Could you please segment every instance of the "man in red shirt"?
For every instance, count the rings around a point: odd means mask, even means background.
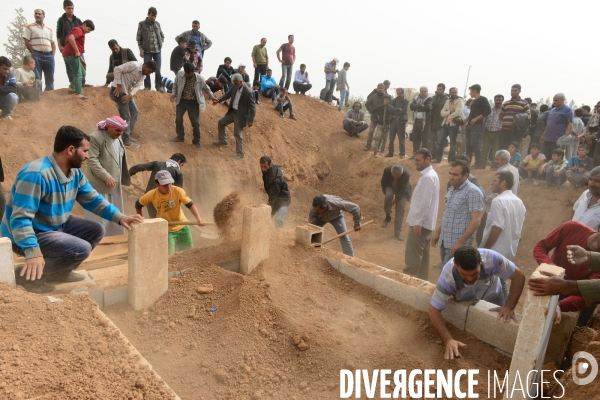
[[[85,70],[86,64],[83,58],[85,39],[85,35],[95,30],[95,24],[90,20],[85,20],[81,26],[73,28],[67,37],[66,43],[62,51],[63,58],[73,73],[74,78],[70,84],[70,87],[76,91],[77,98],[85,100],[89,97],[84,96],[82,89],[82,81],[86,74]]]
[[[279,61],[282,65],[282,76],[278,86],[285,87],[286,90],[288,90],[291,82],[293,65],[296,59],[295,50],[294,46],[292,45],[294,41],[294,35],[288,35],[288,43],[282,44],[276,53],[277,57]]]
[[[578,245],[590,251],[600,251],[600,234],[589,227],[577,221],[567,221],[558,227],[545,238],[540,241],[534,248],[533,255],[538,264],[544,263],[557,265],[565,269],[564,280],[579,280],[600,279],[600,272],[591,272],[588,267],[588,263],[578,265],[574,265],[568,262],[567,255],[567,245]],[[583,297],[577,296],[568,296],[560,300],[558,304],[559,311],[569,312],[574,311],[580,311],[580,315],[577,326],[581,326],[585,325],[594,312],[595,307],[588,307]],[[552,256],[548,254],[554,249]]]

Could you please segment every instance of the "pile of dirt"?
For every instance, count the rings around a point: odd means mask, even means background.
[[[213,214],[214,220],[220,230],[222,234],[227,235],[230,230],[231,226],[230,225],[233,214],[236,209],[239,209],[240,203],[240,193],[237,191],[233,191],[222,199],[213,209]]]
[[[163,382],[159,381],[149,369],[143,367],[137,358],[120,338],[120,334],[99,311],[92,297],[79,295],[56,295],[50,303],[45,296],[31,294],[22,290],[13,290],[0,283],[0,330],[2,338],[0,342],[0,399],[58,398],[69,399],[92,398],[169,399]]]
[[[478,368],[483,377],[490,370],[507,370],[511,361],[467,333],[450,328],[454,337],[468,344],[461,359],[451,362],[443,360],[443,348],[426,315],[387,298],[335,271],[322,256],[323,250],[295,246],[293,232],[285,232],[272,240],[271,247],[278,249],[249,276],[232,273],[210,263],[197,260],[212,259],[217,249],[203,248],[183,252],[171,258],[172,269],[191,268],[169,282],[169,290],[154,306],[143,312],[137,312],[124,305],[111,306],[104,310],[177,393],[184,398],[325,399],[339,397],[340,369],[384,368],[399,369]],[[481,398],[486,393],[482,387]]]

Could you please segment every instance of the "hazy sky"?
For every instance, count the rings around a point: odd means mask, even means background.
[[[459,88],[459,94],[463,94],[468,68],[472,66],[469,84],[480,83],[483,95],[491,99],[496,93],[509,97],[511,84],[519,83],[523,86],[522,96],[537,100],[562,92],[579,105],[595,103],[600,100],[600,84],[593,74],[600,61],[600,54],[595,48],[600,3],[588,1],[574,3],[506,1],[449,1],[405,2],[385,0],[370,2],[334,2],[312,1],[257,2],[233,0],[227,3],[211,2],[201,5],[196,1],[75,1],[75,15],[82,20],[92,19],[97,29],[86,36],[87,82],[97,85],[103,85],[110,53],[107,43],[112,37],[139,56],[135,39],[138,22],[144,19],[150,6],[156,7],[166,39],[163,49],[162,73],[173,79],[169,66],[170,51],[176,46],[175,36],[190,28],[193,18],[201,21],[201,29],[214,43],[205,54],[203,77],[211,77],[226,56],[232,57],[234,68],[243,61],[252,77],[251,50],[265,36],[274,75],[278,80],[282,73],[274,51],[294,33],[297,59],[294,71],[304,62],[314,87],[310,93],[316,96],[325,83],[323,65],[334,57],[352,63],[348,75],[352,95],[366,95],[381,81],[388,78],[394,86],[417,88],[425,84],[433,92],[438,82]],[[61,1],[3,0],[4,11],[0,17],[0,26],[6,26],[14,17],[14,8],[22,7],[29,22],[33,22],[33,10],[40,7],[46,11],[46,23],[55,29],[57,19],[63,13]],[[68,83],[63,62],[57,52],[56,87],[66,87]],[[0,43],[6,43],[7,28],[0,30]]]

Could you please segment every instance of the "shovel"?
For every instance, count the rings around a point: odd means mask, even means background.
[[[326,244],[347,234],[354,232],[354,229],[352,229],[346,231],[322,242],[321,246],[322,245]],[[361,224],[361,228],[369,224],[370,224],[375,221],[373,220],[371,220],[367,222]]]
[[[203,227],[199,227],[198,221],[169,221],[168,224],[170,226],[184,225],[188,225],[192,226],[197,229],[200,233],[201,237],[211,240],[217,240],[220,236],[219,232],[211,229],[203,229]],[[216,225],[216,222],[205,222],[203,226],[210,225]]]

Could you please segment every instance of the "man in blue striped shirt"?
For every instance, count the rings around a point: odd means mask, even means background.
[[[19,172],[7,200],[6,209],[0,228],[1,235],[11,240],[14,252],[25,257],[26,261],[24,266],[15,270],[17,284],[23,286],[26,290],[37,293],[46,293],[54,290],[54,286],[45,283],[49,282],[73,282],[83,280],[84,276],[73,272],[88,256],[105,234],[102,224],[70,215],[76,201],[86,210],[129,229],[132,222],[143,222],[143,217],[136,215],[126,216],[93,189],[80,168],[88,157],[89,145],[89,136],[77,128],[70,126],[64,126],[59,129],[55,138],[53,153],[28,164]]]
[[[464,343],[454,340],[448,331],[441,313],[446,307],[448,301],[452,296],[456,301],[483,300],[499,306],[489,310],[498,312],[498,318],[508,323],[511,319],[518,323],[514,311],[522,292],[525,282],[525,276],[514,263],[495,251],[487,249],[476,249],[470,246],[461,246],[454,252],[454,258],[450,259],[443,267],[430,303],[429,316],[433,326],[439,334],[445,345],[445,359],[452,359],[460,356],[458,347],[467,347]],[[506,298],[504,294],[501,280],[511,279],[511,289]]]

